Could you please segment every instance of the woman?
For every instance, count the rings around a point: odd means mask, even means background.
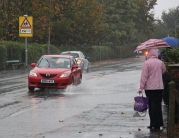
[[[160,60],[158,58],[158,49],[154,48],[152,48],[148,50],[147,60],[144,63],[141,75],[139,93],[140,95],[144,89],[145,91],[146,96],[149,98],[149,108],[150,126],[149,125],[148,128],[153,129],[160,130],[160,127],[163,126],[163,120],[161,103],[162,101],[162,93],[164,88],[162,78],[162,74],[166,72],[166,68],[164,63]]]

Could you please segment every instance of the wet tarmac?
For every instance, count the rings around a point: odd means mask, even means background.
[[[120,95],[121,102],[115,104],[110,102],[111,101],[106,101],[106,103],[99,103],[96,107],[81,113],[65,120],[59,120],[59,123],[63,123],[62,127],[57,130],[50,131],[44,134],[40,134],[35,137],[42,138],[58,138],[56,137],[62,138],[99,138],[97,137],[104,138],[166,138],[167,126],[167,113],[168,107],[162,103],[164,126],[160,131],[152,131],[146,128],[149,123],[149,118],[148,114],[144,117],[133,117],[134,112],[131,109],[131,100],[126,93]],[[122,61],[114,60],[97,62],[91,63],[91,72],[94,71],[94,72],[102,69],[109,70],[115,65],[119,63],[123,62],[125,69],[121,67],[116,69],[115,72],[119,72],[127,70],[128,71],[135,68],[138,71],[142,66],[137,66],[132,64],[135,60],[143,62],[145,58],[141,57],[140,58],[136,58],[130,63],[126,64],[125,61],[132,59],[126,59]],[[11,70],[1,71],[0,74],[1,78],[0,83],[10,82],[11,79],[16,79],[18,83],[19,87],[27,86],[20,79],[26,77],[28,73],[31,68],[25,68],[27,69]],[[37,93],[27,95],[32,98],[43,98],[46,100],[45,98],[63,98],[71,94],[70,92],[63,94],[63,92],[57,93],[52,92],[47,95],[43,91],[40,95],[37,90]],[[100,90],[101,86],[99,92],[101,91],[101,96],[106,96],[106,98],[108,93],[105,95],[104,90]],[[95,99],[95,93],[91,94],[92,99]],[[105,74],[103,71],[98,74],[104,76]],[[18,114],[12,114],[11,117],[14,117]],[[113,90],[112,94],[118,96]],[[2,88],[4,93],[5,88]],[[17,102],[12,104],[18,104]],[[79,133],[73,133],[77,131]],[[125,85],[124,83],[120,85]],[[100,93],[96,94],[99,95]],[[125,90],[128,91],[128,89]],[[67,136],[68,133],[68,137]]]

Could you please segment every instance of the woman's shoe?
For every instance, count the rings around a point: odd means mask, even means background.
[[[148,126],[147,128],[151,130],[158,131],[156,130],[160,130],[160,127],[154,127]]]
[[[160,127],[154,127],[154,130],[160,130]]]

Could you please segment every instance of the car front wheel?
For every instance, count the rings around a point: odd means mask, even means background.
[[[35,87],[28,86],[29,91],[34,91]]]
[[[82,76],[81,74],[80,79],[78,84],[81,84],[82,80]]]
[[[89,72],[89,67],[87,67],[86,72]]]
[[[74,78],[72,77],[71,81],[71,85],[74,85]]]

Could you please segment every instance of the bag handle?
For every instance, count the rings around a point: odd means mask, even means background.
[[[143,97],[143,93],[141,93],[140,95],[139,93],[139,97],[141,94],[141,97]]]

